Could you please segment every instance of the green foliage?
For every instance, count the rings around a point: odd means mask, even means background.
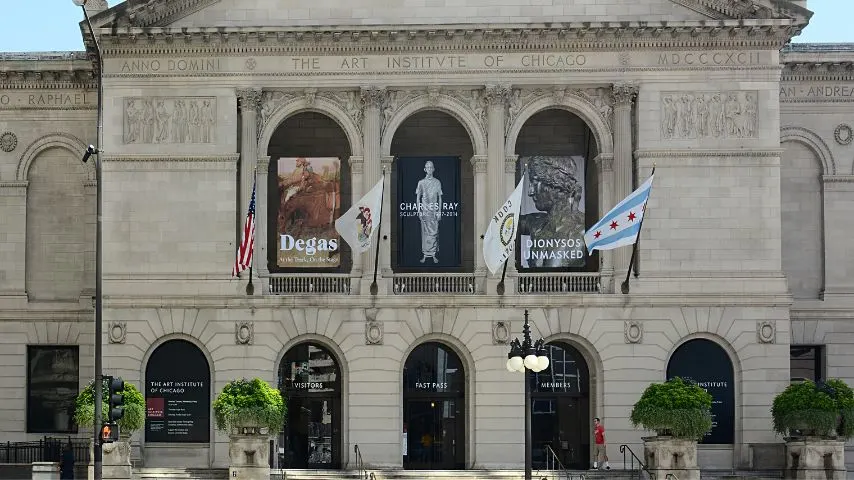
[[[638,402],[634,406],[630,419],[635,428],[641,426],[647,430],[655,431],[658,435],[692,439],[701,439],[712,427],[711,410],[712,398],[710,394],[695,384],[689,383],[678,377],[676,377],[664,383],[649,385]]]
[[[848,439],[854,436],[854,393],[850,387],[841,380],[834,379],[818,384],[808,380],[790,385],[782,392],[775,397],[771,410],[774,430],[782,435],[791,435],[796,433],[821,436],[837,436]]]
[[[145,403],[142,393],[130,382],[125,382],[123,391],[124,397],[124,415],[118,422],[122,436],[129,436],[136,431],[143,428],[145,420]],[[78,395],[75,401],[75,408],[74,421],[79,427],[94,428],[94,379]],[[108,403],[109,389],[106,377],[103,382],[102,395],[102,418],[105,422],[108,417],[109,401]]]
[[[271,435],[279,432],[283,426],[286,418],[287,409],[279,390],[273,388],[261,379],[256,378],[252,380],[241,379],[229,382],[215,400],[213,404],[214,413],[217,429],[225,432],[229,432],[236,428],[245,427],[257,427],[266,428]]]

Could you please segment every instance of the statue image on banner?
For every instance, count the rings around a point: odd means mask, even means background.
[[[326,268],[339,266],[340,261],[339,248],[339,238],[334,226],[334,220],[341,215],[340,160],[336,158],[316,158],[297,157],[293,158],[279,158],[278,163],[278,181],[280,200],[277,221],[277,230],[279,241],[277,263],[280,267],[303,268]]]
[[[421,226],[421,240],[422,258],[419,262],[424,263],[428,257],[432,259],[433,263],[438,263],[439,243],[439,224],[442,217],[442,199],[443,195],[441,181],[433,176],[435,169],[434,162],[427,160],[424,166],[425,177],[418,182],[416,190],[416,202],[419,207],[419,218]]]
[[[526,173],[520,216],[520,269],[583,267],[586,262],[586,253],[583,237],[585,229],[584,158],[579,156],[532,156],[519,159],[520,174]]]

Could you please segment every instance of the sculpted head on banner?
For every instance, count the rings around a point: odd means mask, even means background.
[[[583,236],[585,224],[584,195],[584,159],[580,157],[556,156],[535,156],[519,159],[523,170],[527,168],[521,214],[522,228],[520,238],[521,244],[520,253],[522,269],[543,268],[583,267],[585,263]]]

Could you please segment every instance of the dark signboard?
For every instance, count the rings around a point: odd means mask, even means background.
[[[460,183],[460,161],[458,157],[405,157],[396,160],[397,201],[394,209],[397,220],[397,266],[402,268],[436,270],[461,266],[461,222]]]
[[[147,364],[145,379],[146,413],[145,438],[147,442],[184,443],[206,443],[210,441],[210,410],[211,406],[210,383],[210,369],[204,354],[192,343],[182,340],[170,340],[158,347],[152,354]]]
[[[518,179],[524,174],[523,194],[520,212],[520,231],[518,243],[517,266],[522,271],[539,271],[553,269],[580,268],[585,266],[587,258],[583,236],[585,229],[585,159],[580,156],[533,156],[519,158]]]
[[[734,444],[735,410],[734,377],[733,366],[729,356],[725,350],[715,342],[705,339],[695,339],[687,342],[680,346],[673,354],[668,364],[667,373],[667,378],[679,377],[696,384],[703,388],[712,395],[713,400],[711,410],[713,423],[713,427],[700,443],[709,444]]]

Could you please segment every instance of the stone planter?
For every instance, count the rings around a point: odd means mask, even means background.
[[[700,480],[700,472],[697,462],[697,441],[664,436],[644,437],[644,463],[652,476],[653,480],[664,480],[667,474],[673,474],[680,480]]]
[[[32,462],[32,480],[59,480],[60,478],[59,463],[53,462]]]
[[[237,429],[230,434],[229,451],[230,464],[229,469],[229,478],[237,478],[241,480],[269,480],[270,476],[269,457],[269,443],[271,436],[260,429],[251,427]]]
[[[845,454],[845,442],[841,440],[806,436],[786,439],[786,463],[785,478],[803,480],[842,480],[846,479]]]
[[[121,436],[119,442],[109,443],[102,445],[102,474],[104,480],[131,480],[132,476],[130,437]],[[90,442],[90,461],[88,467],[88,480],[94,480],[94,442]]]

